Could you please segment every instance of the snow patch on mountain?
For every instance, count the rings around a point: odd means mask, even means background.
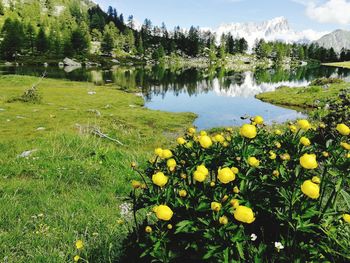
[[[233,23],[223,24],[218,27],[214,29],[209,29],[210,31],[215,32],[218,40],[219,40],[222,34],[226,34],[230,33],[235,38],[240,38],[244,37],[247,41],[250,49],[252,48],[257,40],[263,39],[267,41],[281,41],[289,43],[297,42],[300,43],[308,43],[314,41],[318,39],[329,32],[318,32],[311,29],[304,30],[299,32],[292,29],[289,24],[288,20],[284,17],[276,17],[276,18],[258,23],[259,22]],[[202,28],[202,30],[208,30],[208,28]]]

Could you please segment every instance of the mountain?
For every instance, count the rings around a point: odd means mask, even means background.
[[[349,49],[350,49],[350,31],[342,30],[337,30],[325,35],[316,41],[314,42],[316,43],[320,46],[327,48],[332,48],[336,51],[334,52],[340,53],[342,48]]]
[[[208,29],[211,31],[216,33],[218,39],[220,39],[221,35],[230,33],[235,38],[240,38],[244,37],[247,41],[250,49],[252,48],[256,40],[263,39],[267,41],[281,41],[289,43],[295,42],[302,43],[307,43],[318,39],[322,36],[329,32],[318,32],[310,29],[301,31],[299,32],[292,29],[289,24],[288,20],[284,17],[276,17],[276,18],[258,23],[257,22],[239,23],[235,23],[223,24],[218,27],[214,29]]]

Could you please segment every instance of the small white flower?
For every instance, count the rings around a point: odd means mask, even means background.
[[[253,233],[252,233],[250,237],[251,237],[251,241],[255,241],[257,239],[257,235]]]
[[[131,203],[123,202],[125,203],[123,203],[119,206],[120,210],[120,213],[122,217],[126,218],[130,218],[132,215],[132,207]]]
[[[275,242],[274,245],[278,252],[283,249],[284,249],[284,247],[281,242]]]

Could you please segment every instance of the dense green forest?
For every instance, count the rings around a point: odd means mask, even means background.
[[[1,58],[5,60],[14,60],[21,56],[42,56],[60,58],[64,56],[73,57],[81,56],[85,57],[92,54],[108,57],[127,57],[134,58],[160,60],[167,55],[171,55],[187,57],[206,57],[213,61],[226,58],[230,54],[240,54],[248,52],[248,44],[244,38],[236,39],[230,34],[221,36],[219,42],[213,33],[209,31],[203,31],[193,26],[188,30],[183,30],[179,26],[169,31],[164,23],[160,26],[154,26],[150,20],[146,19],[140,29],[135,28],[133,16],[126,18],[113,7],[109,7],[106,12],[92,2],[77,0],[31,0],[27,1],[13,0],[5,4],[0,1],[1,51]],[[309,45],[303,44],[288,44],[280,42],[267,42],[261,40],[256,42],[253,51],[257,58],[268,58],[277,63],[282,63],[286,59],[305,60],[314,59],[323,62],[330,62],[350,59],[350,51],[345,50],[338,56],[333,49],[326,49],[313,44]]]

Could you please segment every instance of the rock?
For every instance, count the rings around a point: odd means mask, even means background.
[[[59,62],[58,65],[61,69],[62,68],[64,67],[64,63],[63,62]]]
[[[42,131],[46,129],[45,127],[39,127],[35,130],[40,131]]]
[[[95,109],[88,109],[87,112],[96,114],[96,116],[100,117],[101,115],[100,111],[99,111]]]
[[[46,62],[42,64],[45,66],[43,67],[48,67],[48,63]]]
[[[38,150],[36,149],[31,150],[25,151],[18,155],[17,154],[17,158],[26,158],[30,156],[32,154]]]
[[[88,93],[89,95],[93,95],[97,93],[94,91],[89,91]]]
[[[18,119],[25,119],[25,117],[18,115],[15,117]]]
[[[5,110],[4,108],[0,108],[0,112],[2,111],[6,111]]]
[[[64,71],[67,73],[73,72],[75,70],[81,68],[81,66],[66,66],[65,68],[64,66]]]
[[[322,86],[323,89],[327,89],[331,86],[328,84],[326,84]]]
[[[82,64],[72,59],[66,57],[63,61],[64,65],[70,67],[68,66],[73,67],[81,67],[82,65]]]
[[[85,65],[87,68],[92,67],[101,67],[101,64],[99,63],[93,62],[89,62],[89,61],[85,63]]]
[[[5,66],[13,66],[13,63],[9,62],[5,62],[5,64],[4,62]]]

